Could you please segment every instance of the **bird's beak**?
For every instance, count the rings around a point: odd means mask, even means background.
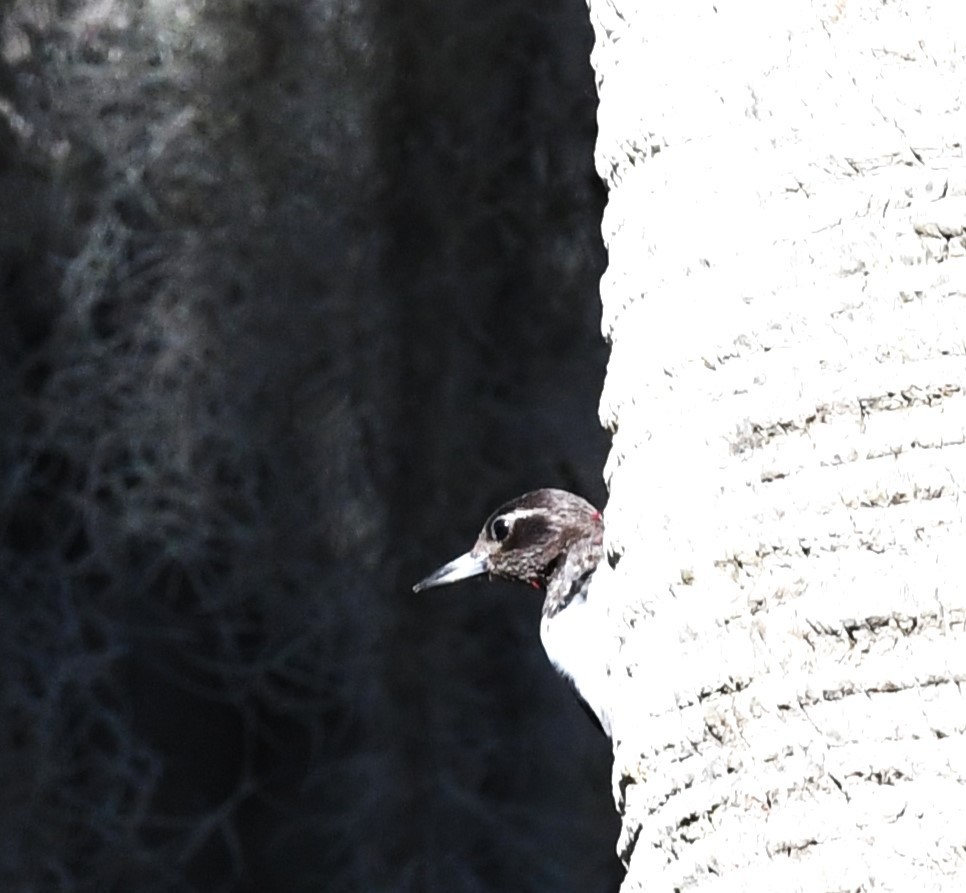
[[[486,556],[476,556],[468,552],[443,566],[416,584],[413,588],[413,592],[419,592],[425,589],[445,585],[489,572],[489,568]]]

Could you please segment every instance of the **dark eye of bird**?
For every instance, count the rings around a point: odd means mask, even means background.
[[[498,541],[502,541],[506,539],[510,531],[510,524],[502,517],[496,519],[492,525],[492,534],[494,539]]]

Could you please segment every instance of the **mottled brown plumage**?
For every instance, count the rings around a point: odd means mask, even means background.
[[[413,586],[416,592],[484,574],[495,577],[523,582],[546,591],[541,624],[541,639],[555,669],[566,679],[594,720],[610,735],[610,721],[600,699],[600,679],[606,674],[602,655],[592,652],[606,617],[597,605],[593,611],[588,602],[588,583],[603,555],[603,525],[601,513],[583,498],[563,490],[545,489],[530,492],[501,506],[488,518],[473,548]]]

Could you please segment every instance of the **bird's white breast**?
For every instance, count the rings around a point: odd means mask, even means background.
[[[595,603],[593,598],[578,595],[565,607],[552,616],[543,616],[541,624],[541,641],[550,660],[561,674],[569,678],[580,695],[596,715],[608,737],[612,737],[608,703],[608,668],[613,635],[609,633],[607,613],[599,602]]]

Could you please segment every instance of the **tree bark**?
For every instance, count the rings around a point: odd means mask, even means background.
[[[963,588],[966,347],[966,175],[961,98],[966,66],[957,45],[958,4],[871,1],[638,4],[591,0],[600,105],[597,164],[611,191],[603,227],[611,262],[602,282],[604,330],[613,348],[600,414],[615,436],[606,472],[612,496],[605,515],[609,557],[594,581],[614,620],[615,796],[624,821],[618,850],[629,870],[623,890],[962,890],[966,881],[966,699],[966,595]]]

